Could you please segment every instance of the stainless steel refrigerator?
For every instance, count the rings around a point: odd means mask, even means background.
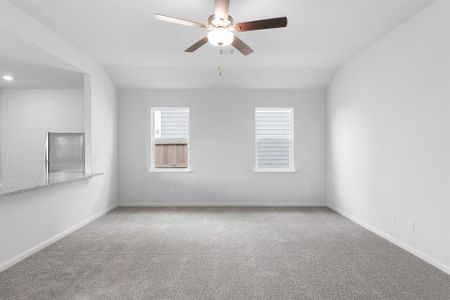
[[[84,133],[48,133],[47,137],[46,156],[46,169],[48,173],[63,172],[85,172],[85,137]]]

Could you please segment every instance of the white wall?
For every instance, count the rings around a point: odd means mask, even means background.
[[[450,33],[450,0],[437,1],[383,39],[343,66],[328,90],[328,204],[369,226],[443,269],[450,271]],[[408,231],[409,219],[415,222],[415,232]],[[398,214],[397,224],[394,223],[392,214]]]
[[[194,204],[207,205],[303,205],[313,204],[320,205],[325,203],[325,92],[275,91],[208,91],[186,90],[147,91],[129,90],[119,92],[119,188],[121,205],[137,204],[148,205],[190,205]],[[191,162],[193,173],[148,173],[146,167],[146,160],[150,154],[146,152],[146,139],[150,138],[149,122],[151,106],[173,106],[190,107]],[[295,111],[295,161],[296,173],[254,173],[254,110],[256,106],[293,107]]]
[[[0,270],[10,265],[31,252],[44,243],[95,217],[117,205],[117,109],[116,88],[101,65],[96,62],[13,6],[7,0],[0,0],[0,26],[16,35],[75,67],[82,72],[88,74],[88,80],[85,84],[86,91],[85,96],[85,125],[87,136],[87,143],[92,159],[91,166],[94,171],[104,172],[103,176],[96,177],[88,181],[67,184],[6,197],[0,197]]]
[[[0,89],[0,179],[13,178],[18,178],[26,176],[42,175],[45,171],[44,161],[46,136],[47,132],[84,132],[84,91],[79,89]]]

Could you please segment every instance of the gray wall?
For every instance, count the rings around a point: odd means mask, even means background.
[[[84,132],[84,89],[0,89],[0,179],[24,177],[44,174],[45,169],[44,164],[46,133],[51,132]]]
[[[329,205],[364,224],[431,263],[450,272],[450,78],[450,0],[436,2],[348,63],[340,70],[328,91],[328,197]],[[415,224],[414,232],[410,230],[410,222]]]
[[[325,92],[277,91],[207,91],[185,90],[149,91],[129,90],[119,92],[119,196],[121,205],[219,205],[223,204],[242,205],[292,205],[325,204]],[[191,173],[149,173],[146,168],[146,160],[150,156],[146,152],[146,139],[150,139],[149,120],[151,106],[177,106],[190,107],[191,131]],[[293,107],[295,116],[295,161],[296,173],[254,173],[254,108],[259,106]]]
[[[0,0],[0,10],[3,14],[0,20],[0,27],[17,34],[22,39],[44,50],[58,58],[72,65],[89,76],[90,80],[85,85],[86,92],[85,99],[85,127],[88,137],[92,155],[92,169],[105,174],[91,179],[91,180],[60,185],[23,193],[11,196],[0,196],[0,255],[0,271],[47,245],[56,239],[101,215],[117,205],[117,101],[116,88],[102,66],[16,8],[7,1]]]

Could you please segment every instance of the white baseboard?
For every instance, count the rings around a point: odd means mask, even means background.
[[[433,258],[414,248],[394,237],[366,223],[361,220],[338,208],[330,205],[328,205],[329,208],[348,219],[370,231],[379,236],[385,239],[401,248],[409,252],[419,258],[441,270],[450,275],[450,267],[443,263]]]
[[[447,273],[450,274],[450,267],[395,238],[368,224],[336,207],[322,203],[270,203],[266,204],[244,203],[168,203],[164,204],[154,203],[120,203],[100,212],[41,243],[16,256],[0,265],[0,272],[5,270],[62,238],[82,227],[94,221],[117,207],[186,207],[244,207],[248,206],[259,207],[317,207],[328,207],[339,214],[394,244],[418,257],[426,262]]]
[[[55,242],[63,238],[71,233],[101,217],[116,208],[119,204],[116,204],[100,212],[77,224],[62,232],[39,244],[31,248],[20,254],[5,262],[0,265],[0,272],[1,272],[16,264],[37,252],[41,250]]]
[[[254,203],[119,203],[119,207],[327,207],[327,203],[260,203],[262,204]]]

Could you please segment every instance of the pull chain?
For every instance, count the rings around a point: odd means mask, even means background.
[[[222,59],[222,47],[219,47],[219,59],[218,74],[220,77],[223,76],[223,72]]]

